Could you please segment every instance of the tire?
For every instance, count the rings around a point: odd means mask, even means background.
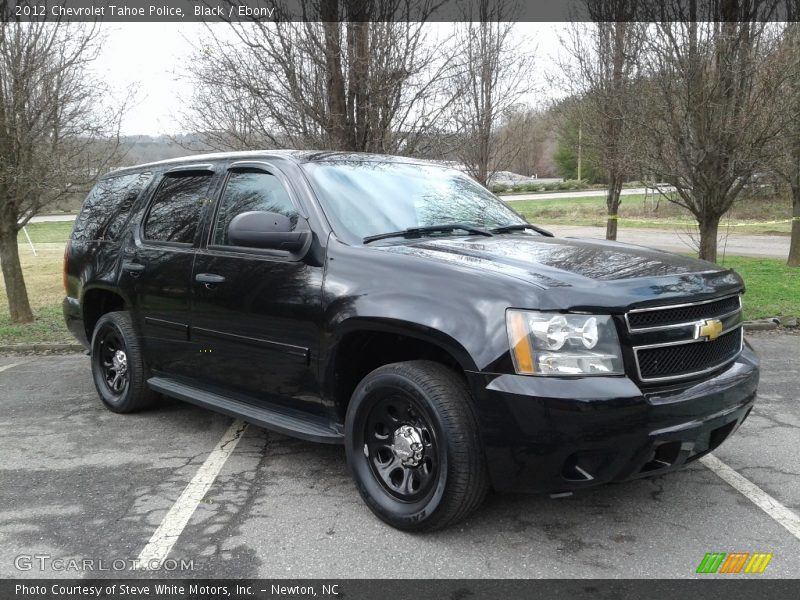
[[[345,432],[347,461],[360,494],[371,510],[382,520],[396,528],[408,531],[429,531],[446,527],[466,517],[481,505],[489,488],[485,459],[469,392],[465,381],[454,372],[437,362],[411,361],[385,365],[371,372],[357,386],[347,410]]]
[[[147,369],[143,359],[139,340],[128,312],[119,311],[107,313],[101,316],[94,329],[91,346],[91,361],[93,380],[101,400],[109,410],[118,413],[129,413],[151,407],[159,395],[147,387]]]

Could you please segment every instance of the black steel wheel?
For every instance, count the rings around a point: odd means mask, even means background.
[[[444,527],[465,517],[480,505],[488,489],[485,461],[470,396],[464,379],[443,365],[427,361],[409,361],[380,367],[365,377],[356,388],[347,411],[345,430],[348,463],[362,498],[378,517],[395,527],[405,530],[431,530]]]
[[[127,350],[120,330],[111,323],[106,323],[98,332],[96,359],[98,363],[98,367],[102,372],[102,379],[108,393],[114,396],[123,396],[129,384],[129,376],[127,366]]]
[[[386,492],[402,501],[412,502],[424,497],[436,483],[440,467],[443,461],[437,433],[425,408],[409,395],[390,395],[376,402],[366,417],[363,435],[365,440],[364,453],[368,458],[375,478],[381,482]]]
[[[146,382],[146,366],[143,361],[139,343],[129,313],[120,311],[105,314],[96,322],[91,345],[91,360],[93,379],[100,398],[111,411],[122,413],[133,412],[150,406],[157,398],[157,394],[148,388]]]

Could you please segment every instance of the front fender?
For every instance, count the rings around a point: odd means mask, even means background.
[[[421,323],[402,319],[363,315],[346,318],[337,323],[329,339],[329,347],[333,348],[350,333],[369,331],[384,333],[391,333],[417,339],[441,348],[456,360],[463,370],[468,371],[477,370],[477,366],[469,353],[458,340],[440,330]]]
[[[520,288],[524,287],[529,302],[534,302],[535,287],[513,280],[480,274],[466,267],[456,267],[396,254],[371,251],[334,242],[328,247],[329,255],[323,287],[323,355],[346,332],[358,327],[375,328],[414,336],[437,345],[448,351],[466,371],[508,370],[511,366],[505,320],[505,310],[523,295]]]

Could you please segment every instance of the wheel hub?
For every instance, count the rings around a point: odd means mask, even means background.
[[[391,450],[397,458],[404,466],[415,467],[421,463],[424,457],[424,447],[421,432],[416,428],[409,425],[403,425],[394,432]]]
[[[125,352],[121,350],[117,350],[112,357],[112,369],[118,374],[124,374],[127,370],[127,357]]]

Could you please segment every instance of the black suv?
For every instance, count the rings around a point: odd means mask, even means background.
[[[710,263],[616,242],[560,238],[532,225],[467,176],[435,164],[400,157],[326,152],[267,151],[197,156],[122,169],[103,176],[87,198],[66,251],[64,315],[71,332],[90,349],[93,377],[101,399],[110,410],[122,413],[149,407],[162,393],[301,439],[345,445],[348,463],[363,499],[380,518],[401,529],[429,529],[448,525],[479,507],[488,489],[564,493],[602,483],[663,473],[682,466],[719,446],[745,420],[754,403],[759,374],[758,360],[744,339],[741,321],[742,280],[737,274]]]

